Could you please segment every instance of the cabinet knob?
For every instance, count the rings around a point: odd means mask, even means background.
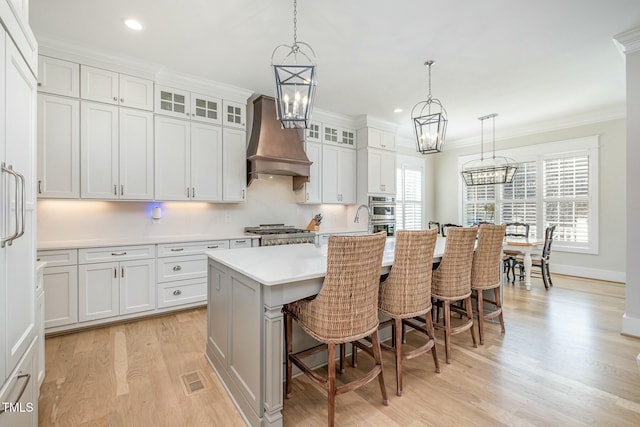
[[[174,292],[173,290],[173,295],[176,296],[178,296],[182,294],[181,290],[175,290]]]
[[[118,98],[117,97],[113,97],[113,100],[117,102],[118,100]]]
[[[123,104],[124,100],[123,98],[122,98],[120,98],[120,102],[122,102]]]
[[[42,85],[41,81],[40,83],[39,81],[37,84],[38,87],[41,87]]]
[[[181,271],[182,267],[179,265],[177,265],[173,267],[173,271]]]

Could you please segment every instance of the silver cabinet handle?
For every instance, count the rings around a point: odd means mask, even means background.
[[[309,194],[307,191],[306,195],[306,199],[308,202],[309,198]]]
[[[114,195],[117,196],[117,185],[115,184],[113,185],[114,191]]]
[[[124,184],[121,184],[120,195],[123,196],[124,194]]]
[[[177,252],[183,251],[185,249],[183,248],[171,248],[170,251]]]
[[[31,374],[28,373],[26,374],[19,373],[16,378],[19,380],[25,378],[26,378],[14,403],[14,405],[18,405],[18,404],[26,389],[29,383],[31,378]],[[5,409],[12,406],[12,405],[5,403],[0,408],[0,414],[4,413],[7,410]]]
[[[191,193],[192,191],[192,196],[190,197],[195,198],[195,187],[192,187]]]
[[[117,97],[113,97],[113,100],[117,102],[118,100],[118,98]]]
[[[24,235],[25,230],[26,214],[26,188],[24,175],[14,171],[21,183],[21,189],[18,191],[17,185],[18,181],[16,181],[16,221],[20,217],[21,224],[19,228],[20,230],[13,240],[17,239]],[[18,214],[17,197],[20,193],[20,214]],[[18,228],[17,222],[16,227]]]
[[[219,245],[214,245],[206,247],[209,249],[213,249],[218,248],[221,246]]]
[[[178,296],[182,294],[182,291],[180,290],[175,290],[174,292],[173,290],[173,295],[176,296]]]
[[[15,192],[16,204],[15,209],[16,207],[16,213],[15,217],[16,221],[14,233],[6,238],[2,238],[0,242],[0,247],[4,248],[6,244],[11,245],[13,240],[17,237],[19,231],[18,214],[18,176],[14,171],[12,165],[7,166],[3,161],[1,164],[1,171],[5,172],[14,177],[16,183]]]
[[[183,268],[179,265],[177,265],[173,267],[173,271],[181,271],[182,269]]]
[[[235,242],[238,244],[244,243],[248,242],[245,240],[236,240]]]
[[[120,102],[123,103],[124,103],[124,99],[122,98],[120,98]]]
[[[42,194],[42,180],[38,180],[38,194]]]
[[[244,201],[245,197],[245,191],[243,188],[242,193],[242,198]]]
[[[125,252],[114,252],[110,254],[113,256],[122,256],[127,254],[126,250]]]
[[[188,187],[187,186],[186,191],[187,198],[190,198],[190,188]]]
[[[123,267],[121,267],[121,277],[124,278],[125,276],[125,268]]]
[[[118,268],[114,267],[114,278],[117,278],[117,269]]]

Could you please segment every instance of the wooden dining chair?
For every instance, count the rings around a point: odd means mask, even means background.
[[[504,321],[500,293],[501,278],[500,273],[500,266],[502,247],[505,233],[506,225],[494,225],[482,224],[479,228],[476,248],[473,257],[471,276],[471,288],[476,294],[476,300],[479,336],[480,344],[484,344],[484,321],[493,318],[498,317],[501,325],[501,333],[505,333]],[[486,299],[483,294],[485,290],[490,290],[494,290],[494,300]],[[485,313],[485,301],[495,306],[494,310]]]
[[[505,223],[506,228],[505,233],[505,237],[524,238],[529,238],[530,225],[525,223],[516,222]],[[512,277],[511,282],[515,284],[515,257],[521,253],[514,251],[508,250],[503,252],[503,269],[508,281],[511,273]]]
[[[435,329],[444,330],[446,363],[450,363],[451,357],[451,336],[470,329],[474,347],[477,347],[475,332],[473,328],[473,317],[471,295],[471,272],[474,249],[477,233],[477,227],[454,227],[449,230],[442,259],[437,269],[433,271],[432,286],[432,299],[443,306],[443,319],[441,324],[438,315]],[[460,312],[466,317],[466,321],[460,325],[453,327],[451,323],[451,304],[459,301],[464,302],[464,310]]]
[[[429,221],[428,224],[428,229],[433,229],[437,230],[437,233],[440,234],[441,232],[441,227],[439,222],[435,221]]]
[[[553,242],[553,236],[557,225],[553,225],[545,228],[545,239],[542,252],[532,253],[532,267],[539,267],[545,289],[549,290],[549,287],[553,285],[550,274],[549,266],[550,264],[551,246]],[[514,258],[514,263],[513,267],[514,271],[514,281],[515,279],[515,268],[519,267],[519,279],[524,281],[524,257],[520,254]]]
[[[378,334],[378,297],[381,266],[386,237],[386,231],[369,235],[347,236],[330,236],[328,241],[327,264],[327,271],[321,290],[315,298],[296,301],[283,306],[285,334],[285,343],[287,355],[285,387],[287,399],[291,397],[292,365],[294,364],[315,383],[323,387],[328,392],[328,425],[333,427],[335,415],[335,399],[337,395],[355,390],[377,378],[380,386],[383,404],[388,406],[388,401],[383,376],[381,352]],[[358,340],[371,335],[374,362],[373,367],[361,377],[341,385],[336,385],[336,345],[342,345]],[[292,320],[295,320],[305,332],[322,344],[318,346],[293,354]],[[326,349],[328,353],[327,376],[323,377],[302,361],[301,359]]]

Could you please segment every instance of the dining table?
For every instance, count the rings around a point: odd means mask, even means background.
[[[532,258],[531,256],[534,251],[539,250],[543,246],[544,241],[539,239],[533,238],[512,237],[506,236],[503,245],[503,251],[509,251],[518,252],[523,255],[523,259],[525,286],[526,290],[531,290],[531,276]]]

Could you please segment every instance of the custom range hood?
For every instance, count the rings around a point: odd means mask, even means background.
[[[261,174],[293,176],[293,190],[301,189],[305,183],[309,181],[310,167],[312,163],[307,157],[303,147],[301,135],[297,129],[283,129],[276,115],[276,107],[274,98],[263,95],[254,100],[253,121],[251,136],[247,150],[247,181],[248,185]]]

